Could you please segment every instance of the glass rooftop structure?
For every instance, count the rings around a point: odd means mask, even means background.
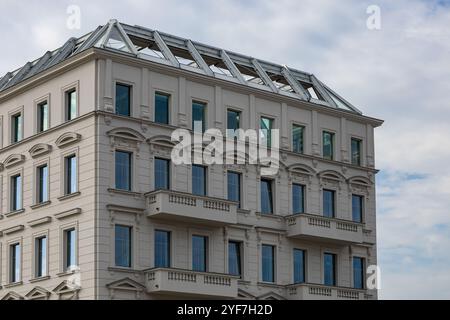
[[[95,48],[111,51],[209,76],[270,92],[291,97],[296,99],[353,113],[362,114],[359,110],[311,74],[291,68],[207,45],[139,26],[133,26],[121,23],[116,20],[110,20],[107,24],[100,26],[85,36],[78,38],[71,38],[61,47],[51,52],[47,52],[41,57],[33,62],[29,62],[22,67],[5,75],[0,78],[0,93],[39,73],[52,67],[71,57],[91,48]]]

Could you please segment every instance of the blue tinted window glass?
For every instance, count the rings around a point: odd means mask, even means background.
[[[334,139],[334,134],[329,132],[323,132],[323,157],[326,159],[333,160],[333,156],[334,146],[333,147]]]
[[[169,102],[170,96],[168,95],[163,94],[159,93],[155,93],[155,122],[166,124],[170,123],[169,122]]]
[[[293,151],[297,153],[303,153],[303,126],[295,125],[293,125],[292,132],[293,147]]]
[[[228,245],[229,270],[229,274],[240,276],[241,274],[241,254],[240,250],[242,245],[238,242],[232,241],[230,241]]]
[[[303,250],[298,249],[294,249],[294,278],[294,283],[301,283],[305,282],[305,251]]]
[[[227,129],[234,130],[236,130],[240,128],[240,115],[241,113],[239,111],[229,110],[227,112]]]
[[[115,265],[122,267],[131,267],[131,227],[116,225],[115,228]]]
[[[273,212],[273,208],[272,189],[272,181],[270,180],[265,179],[261,179],[261,213],[268,214],[272,214]]]
[[[192,269],[195,271],[206,272],[207,270],[206,264],[207,260],[207,237],[203,236],[198,236],[194,235],[193,237],[192,235],[192,264],[193,262]]]
[[[275,267],[274,256],[274,246],[268,245],[262,245],[262,280],[265,282],[274,282],[274,271]]]
[[[116,107],[116,114],[120,115],[129,116],[130,116],[130,94],[131,90],[130,86],[120,84],[116,84],[116,101],[115,99]]]
[[[235,201],[239,203],[239,208],[240,206],[240,174],[238,173],[232,172],[228,172],[227,179],[228,177],[228,200]]]
[[[356,165],[360,165],[361,163],[361,140],[352,138],[351,141],[351,150],[352,164]]]
[[[192,107],[192,127],[193,131],[196,127],[195,126],[195,122],[199,122],[197,124],[202,126],[202,130],[199,131],[204,132],[206,129],[206,118],[205,120],[206,114],[206,104],[197,102],[193,102]]]
[[[260,121],[260,132],[262,143],[265,145],[269,148],[271,147],[272,138],[272,134],[271,130],[273,129],[273,119],[262,117]]]
[[[131,162],[132,156],[130,152],[115,151],[115,179],[116,189],[126,190],[131,191],[131,181],[132,171]]]
[[[170,267],[170,232],[166,231],[159,230],[155,230],[155,267],[163,267],[167,268]]]
[[[192,165],[192,190],[193,194],[198,195],[206,195],[206,168],[202,166],[196,165]]]
[[[295,214],[300,213],[304,213],[304,186],[302,185],[297,184],[293,184],[292,191],[293,195],[292,193],[293,204],[292,202],[293,208],[293,213]]]
[[[334,217],[335,215],[335,192],[332,190],[323,190],[323,215],[326,217]]]
[[[352,217],[353,221],[358,222],[362,222],[363,210],[363,197],[358,195],[352,195]]]
[[[166,189],[166,190],[170,189],[170,160],[155,158],[155,189]]]
[[[364,262],[363,258],[357,257],[353,257],[353,276],[354,288],[361,289],[365,288],[364,287]]]
[[[336,277],[335,262],[336,258],[334,254],[326,253],[324,255],[324,285],[335,286],[336,284]]]

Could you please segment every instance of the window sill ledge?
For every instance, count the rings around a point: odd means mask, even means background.
[[[140,271],[132,268],[122,267],[108,267],[108,271],[113,272],[118,272],[133,273],[138,274],[142,272]]]
[[[238,284],[241,285],[250,285],[251,283],[251,281],[242,279],[238,279]]]
[[[258,219],[263,218],[267,218],[274,219],[280,221],[283,219],[283,216],[277,214],[271,213],[266,213],[256,212],[255,214]]]
[[[40,208],[51,204],[51,201],[46,201],[44,202],[35,204],[30,206],[30,208],[34,210]]]
[[[124,190],[113,188],[107,188],[108,192],[118,194],[126,195],[130,196],[134,196],[134,197],[138,198],[142,197],[142,193],[138,192]]]
[[[47,280],[51,278],[50,276],[45,276],[41,277],[35,278],[29,280],[30,283],[34,283]]]
[[[23,285],[23,282],[22,281],[18,281],[18,282],[11,283],[4,285],[4,288],[10,288],[18,286]]]
[[[16,215],[25,212],[25,209],[19,209],[21,210],[12,211],[4,214],[5,217],[11,217]]]
[[[274,288],[278,288],[285,287],[274,282],[268,282],[260,281],[256,284],[259,286],[272,287]]]
[[[78,196],[82,193],[79,191],[69,194],[58,197],[58,200],[61,201],[62,201],[73,198],[74,197]]]
[[[67,270],[69,271],[64,271],[56,274],[58,275],[56,276],[61,277],[68,276],[72,275],[76,273],[75,270]]]

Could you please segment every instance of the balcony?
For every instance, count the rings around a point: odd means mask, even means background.
[[[287,286],[287,299],[292,300],[365,300],[369,297],[365,294],[365,290],[342,287],[334,287],[317,284],[302,283],[300,284],[295,284]]]
[[[147,216],[153,218],[175,220],[221,226],[237,223],[237,203],[232,201],[210,197],[200,196],[179,192],[167,190],[158,190],[145,194],[147,210]]]
[[[296,238],[317,240],[337,242],[348,243],[363,243],[363,224],[350,221],[333,218],[329,218],[321,216],[308,214],[297,214],[286,217],[287,237]]]
[[[148,293],[161,294],[174,294],[184,296],[201,297],[203,296],[219,298],[237,298],[238,283],[237,285],[238,277],[232,275],[206,272],[197,272],[188,270],[168,268],[158,268],[145,271],[146,287]]]

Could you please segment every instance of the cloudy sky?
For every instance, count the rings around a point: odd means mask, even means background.
[[[57,48],[72,36],[80,36],[113,18],[129,24],[138,24],[252,56],[290,66],[313,73],[368,115],[386,120],[385,124],[376,131],[376,165],[381,171],[377,177],[378,199],[378,254],[382,275],[380,297],[385,299],[450,298],[450,144],[447,139],[450,135],[450,1],[439,0],[353,1],[284,0],[270,1],[181,0],[63,1],[28,1],[0,0],[0,36],[2,47],[0,62],[0,74],[4,74],[43,54],[47,50]],[[73,30],[66,27],[68,5],[78,5],[81,10],[81,28]],[[365,24],[369,16],[366,11],[370,5],[378,5],[381,15],[381,30],[369,30]]]

